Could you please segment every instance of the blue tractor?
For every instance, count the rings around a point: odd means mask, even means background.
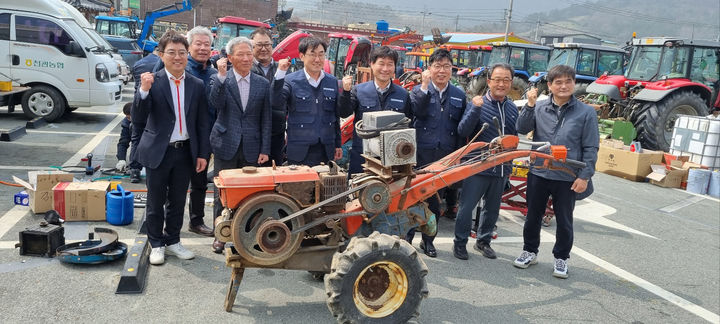
[[[98,33],[102,35],[109,35],[125,37],[136,39],[138,46],[142,49],[145,54],[151,53],[158,44],[154,37],[152,28],[156,20],[163,17],[191,10],[201,4],[202,0],[184,0],[146,13],[144,21],[135,16],[95,16],[96,24],[95,28]]]
[[[514,68],[515,72],[511,89],[508,96],[514,100],[520,99],[528,85],[529,79],[537,72],[546,71],[551,48],[533,44],[509,42],[493,42],[488,64],[489,67],[497,63],[506,63],[510,65]],[[473,71],[470,76],[471,80],[466,90],[469,97],[477,95],[483,95],[487,90],[487,67],[482,67]]]
[[[576,71],[576,78],[575,95],[580,96],[586,94],[588,85],[603,75],[622,75],[625,60],[628,54],[624,49],[620,48],[589,44],[575,43],[555,43],[553,47],[547,69],[548,70],[557,65],[567,65],[573,67]],[[541,93],[548,93],[548,88],[546,78],[545,79],[546,72],[537,72],[528,79],[531,85],[536,85]]]

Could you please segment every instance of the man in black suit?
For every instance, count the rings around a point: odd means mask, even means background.
[[[272,59],[272,37],[270,33],[267,29],[261,27],[257,29],[250,34],[250,38],[252,42],[254,61],[251,71],[265,78],[270,82],[272,82],[276,71],[279,64]],[[272,122],[271,143],[270,160],[275,162],[276,166],[284,163],[285,149],[286,115],[284,110],[272,110]]]
[[[192,259],[195,255],[181,245],[179,236],[182,223],[188,185],[193,172],[201,172],[206,168],[209,155],[209,130],[207,118],[207,98],[202,80],[185,73],[188,51],[188,41],[181,35],[177,34],[161,40],[158,46],[165,68],[155,73],[146,72],[141,75],[140,87],[136,93],[132,112],[133,126],[143,131],[137,150],[137,160],[146,167],[146,182],[148,190],[146,222],[148,237],[151,247],[150,263],[156,265],[164,263],[166,250],[182,259]]]
[[[218,116],[210,134],[210,141],[215,157],[215,169],[218,175],[221,170],[239,168],[246,166],[257,166],[269,161],[271,124],[270,88],[268,80],[250,71],[253,65],[253,43],[246,37],[236,37],[228,42],[226,49],[229,57],[218,59],[218,74],[211,76],[210,102],[217,110]],[[222,211],[219,193],[216,187],[215,192],[214,212],[215,217],[219,217]],[[216,239],[213,245],[213,249],[217,254],[222,252],[224,244]],[[232,63],[232,71],[228,74],[227,67],[227,59]]]

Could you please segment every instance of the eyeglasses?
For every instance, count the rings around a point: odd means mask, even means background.
[[[187,56],[188,52],[183,50],[179,51],[169,50],[171,51],[163,51],[164,55],[167,55],[173,57],[178,56],[182,57]]]
[[[448,70],[452,69],[452,65],[450,64],[446,64],[442,65],[438,64],[434,64],[430,66],[434,69],[439,69]]]
[[[325,56],[325,52],[321,52],[319,53],[313,53],[305,54],[305,56],[307,56],[314,60],[314,59],[323,58],[324,60]]]
[[[253,46],[257,47],[262,48],[264,47],[270,49],[272,48],[272,43],[258,43]]]
[[[491,80],[498,83],[505,84],[510,84],[512,81],[512,79],[506,78],[490,78],[490,80]]]

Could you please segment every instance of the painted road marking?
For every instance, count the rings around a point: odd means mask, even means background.
[[[605,218],[605,216],[614,214],[618,211],[611,206],[600,203],[590,199],[584,199],[585,203],[576,205],[574,215],[574,219],[577,219],[589,222],[634,234],[644,236],[649,238],[658,239],[658,238]]]
[[[720,315],[716,314],[666,290],[612,264],[574,245],[571,253],[576,255],[602,268],[611,273],[636,285],[648,291],[693,314],[713,323],[720,323]],[[501,211],[502,216],[523,227],[523,224],[514,217],[505,211]],[[547,237],[554,236],[553,234],[541,229],[541,243],[548,243]]]
[[[125,116],[124,115],[115,113],[116,117],[109,123],[92,139],[75,154],[63,164],[63,166],[70,165],[70,166],[79,165],[81,158],[85,157],[88,152],[92,152],[95,147],[116,127]],[[0,238],[19,222],[22,217],[29,213],[29,209],[25,206],[15,206],[4,214],[0,219]]]
[[[63,135],[84,136],[94,136],[100,134],[99,132],[80,132],[60,131],[56,131],[34,130],[27,130],[25,131],[29,134],[42,134]],[[119,137],[121,135],[119,134],[107,134],[107,136],[115,136]]]
[[[29,171],[36,170],[42,171],[51,170],[58,170],[56,169],[44,166],[14,166],[0,165],[0,170],[31,170]]]
[[[696,197],[691,197],[686,199],[659,209],[660,211],[668,213],[672,213],[680,209],[684,208],[701,201],[705,199],[705,197],[701,196],[694,196]]]
[[[674,188],[672,189],[686,194],[688,194],[693,195],[699,197],[703,197],[703,198],[717,202],[720,202],[720,199],[707,195],[703,195],[696,193],[689,192],[683,189],[678,188]]]

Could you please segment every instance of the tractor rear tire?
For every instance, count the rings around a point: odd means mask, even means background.
[[[517,77],[514,77],[512,81],[512,85],[510,90],[508,93],[508,97],[509,97],[513,100],[517,100],[521,99],[529,85],[527,81],[521,78],[516,76]]]
[[[487,81],[485,77],[481,75],[477,76],[476,76],[470,81],[467,92],[470,98],[474,97],[479,95],[480,96],[484,95],[487,90]]]
[[[583,96],[588,93],[587,92],[588,83],[576,83],[574,91],[574,96],[580,98],[578,97]]]
[[[643,111],[638,114],[634,123],[637,130],[638,138],[643,148],[668,152],[669,150],[675,121],[678,115],[685,115],[704,116],[708,114],[708,108],[704,100],[696,93],[689,91],[678,91],[649,106]]]
[[[325,283],[328,308],[339,323],[404,323],[417,320],[422,299],[427,297],[428,293],[426,278],[428,268],[413,247],[405,241],[395,236],[374,232],[367,238],[353,237],[344,252],[334,253],[330,274],[325,276]]]

